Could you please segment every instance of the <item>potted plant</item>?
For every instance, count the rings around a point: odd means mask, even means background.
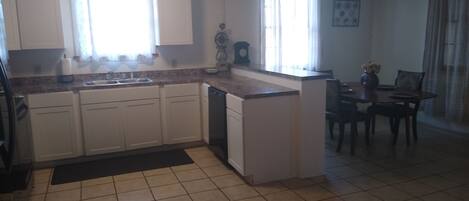
[[[371,61],[370,61],[367,63],[362,65],[362,69],[364,73],[362,74],[361,79],[361,85],[368,89],[372,89],[372,90],[377,88],[379,84],[379,79],[377,75],[380,71],[381,67],[382,66],[378,64]]]

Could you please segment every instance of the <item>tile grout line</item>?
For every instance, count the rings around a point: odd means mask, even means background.
[[[117,180],[116,182],[115,176],[118,176],[116,175],[114,176],[111,176],[113,183],[112,181],[115,193],[114,196],[115,194],[116,201],[119,201],[118,193],[116,185]]]
[[[49,191],[48,193],[49,189],[49,186],[51,183],[52,178],[54,171],[55,168],[52,168],[49,173],[49,178],[48,180],[45,194],[44,201],[47,201],[48,195],[49,197]],[[81,197],[80,198],[81,200]]]
[[[171,171],[174,175],[178,181],[178,184],[183,188],[190,200],[193,200],[190,196],[189,192],[187,190],[182,183],[182,181],[177,177],[176,173],[173,169],[172,167],[171,169],[172,165],[170,168]],[[199,168],[200,169],[195,162],[194,161],[194,165],[196,165],[198,169]],[[179,171],[182,172],[184,171]],[[164,198],[167,199],[169,198]],[[176,195],[175,197],[177,197]],[[187,152],[186,153],[187,155]],[[189,156],[190,158],[190,155]],[[156,201],[156,198],[155,199]]]
[[[150,192],[154,201],[156,201],[157,200],[154,194],[148,181],[147,178],[143,172],[142,170],[143,177],[144,175],[144,180],[147,185],[148,189]]]

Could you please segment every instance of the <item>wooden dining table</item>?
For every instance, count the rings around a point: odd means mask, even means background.
[[[377,88],[372,90],[364,88],[360,83],[356,82],[349,82],[343,84],[341,98],[346,101],[356,104],[357,103],[382,104],[404,104],[407,108],[413,103],[419,102],[437,97],[438,95],[430,92],[422,91],[406,91],[397,89],[390,85],[382,85]],[[405,122],[406,120],[406,130],[407,142],[409,146],[409,136],[410,130],[409,126],[410,122],[409,115],[406,115]],[[395,140],[397,140],[397,131],[392,132],[395,136]],[[367,135],[367,144],[369,140]],[[414,136],[416,141],[418,139]]]
[[[342,98],[348,101],[358,103],[406,103],[426,100],[431,99],[437,97],[436,94],[424,91],[407,91],[394,89],[392,85],[382,85],[376,89],[372,90],[364,88],[360,83],[356,82],[348,82],[343,84],[343,89]],[[404,94],[409,96],[409,98],[398,98],[399,94],[403,95]]]

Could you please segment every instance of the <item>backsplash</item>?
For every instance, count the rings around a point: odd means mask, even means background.
[[[200,68],[213,66],[213,64],[209,64],[201,59],[195,57],[180,58],[181,53],[177,55],[171,51],[161,50],[160,56],[156,58],[152,64],[133,64],[117,63],[117,62],[100,65],[80,64],[74,61],[73,64],[73,74],[89,74],[115,72],[134,72],[143,71],[166,70],[192,68]],[[57,49],[52,50],[32,50],[14,51],[10,52],[10,58],[9,62],[10,66],[9,70],[13,78],[14,77],[50,76],[55,76],[61,73],[61,64],[60,62],[63,57],[63,50]],[[190,52],[196,50],[185,50]],[[168,57],[163,57],[164,54]],[[182,49],[184,47],[178,47]],[[188,49],[192,49],[190,46]]]
[[[176,70],[152,71],[145,71],[133,72],[133,77],[137,78],[150,77],[154,79],[163,79],[167,77],[177,77],[175,76],[184,77],[195,77],[199,76],[204,73],[204,69],[178,69]],[[42,84],[40,85],[58,84],[57,76],[46,76],[36,76],[27,78],[19,77],[14,78],[10,80],[14,86],[32,86]],[[74,81],[81,83],[85,81],[96,80],[102,80],[106,79],[107,73],[93,73],[89,74],[78,74],[74,75]],[[112,74],[112,79],[125,78],[131,78],[131,72],[117,72]]]

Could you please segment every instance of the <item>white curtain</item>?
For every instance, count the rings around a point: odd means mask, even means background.
[[[0,58],[5,66],[8,62],[8,51],[6,34],[5,21],[3,10],[3,6],[4,6],[2,2],[0,2]]]
[[[424,102],[424,107],[426,114],[452,122],[466,125],[469,124],[469,25],[469,1],[465,0],[429,0],[429,7],[426,40],[423,68],[426,73],[426,78],[424,84],[424,90],[435,93],[439,96],[434,99]]]
[[[263,21],[264,27],[263,36],[264,64],[268,67],[273,68],[280,67],[285,68],[313,70],[319,68],[320,58],[319,29],[319,0],[264,0],[263,15]]]
[[[153,0],[73,0],[73,7],[75,26],[77,53],[84,59],[90,58],[94,60],[106,59],[112,61],[118,61],[124,58],[127,60],[136,60],[141,56],[151,57],[155,50],[155,35],[153,9]]]

